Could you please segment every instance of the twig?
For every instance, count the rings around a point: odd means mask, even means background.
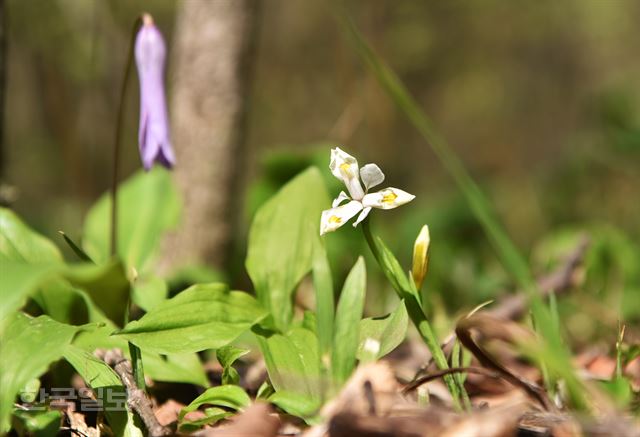
[[[550,274],[541,278],[537,281],[542,297],[547,297],[552,293],[562,293],[570,289],[575,283],[575,273],[577,269],[581,264],[589,244],[589,239],[585,236],[579,242],[575,248],[567,257],[562,266]],[[528,301],[525,293],[518,292],[502,299],[492,308],[486,312],[500,318],[513,320],[521,318],[527,310],[528,305]]]
[[[476,358],[482,365],[496,371],[504,379],[513,385],[521,388],[530,396],[535,399],[548,411],[555,411],[555,407],[543,388],[513,373],[503,366],[487,352],[472,338],[471,330],[478,330],[484,338],[499,339],[515,345],[521,344],[534,338],[534,334],[530,331],[514,322],[498,318],[488,314],[480,313],[460,320],[456,327],[456,335],[460,341]]]
[[[172,433],[171,429],[160,424],[154,414],[151,402],[144,391],[138,388],[134,380],[131,362],[125,358],[119,349],[113,349],[109,350],[98,350],[94,354],[114,369],[127,389],[128,406],[138,414],[144,423],[148,431],[149,435],[153,437],[171,435]]]
[[[485,368],[479,367],[453,367],[451,368],[437,371],[421,377],[411,382],[402,390],[403,394],[407,393],[414,390],[420,386],[433,380],[438,379],[446,375],[458,373],[471,373],[478,374],[496,379],[501,378],[500,374]]]

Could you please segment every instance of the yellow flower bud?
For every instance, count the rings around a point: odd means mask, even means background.
[[[428,250],[429,250],[430,238],[429,229],[427,225],[424,225],[415,241],[413,253],[412,276],[417,289],[420,290],[428,270],[429,255]]]

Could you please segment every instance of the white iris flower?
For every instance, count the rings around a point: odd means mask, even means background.
[[[342,191],[337,198],[333,201],[332,208],[322,212],[320,231],[320,235],[334,231],[343,225],[357,214],[360,213],[353,225],[354,227],[367,217],[372,208],[385,209],[392,209],[409,202],[416,197],[400,189],[390,187],[374,193],[367,192],[384,181],[385,176],[376,164],[367,164],[360,168],[355,158],[337,147],[331,150],[331,157],[330,168],[334,176],[343,181],[347,188],[348,194]]]

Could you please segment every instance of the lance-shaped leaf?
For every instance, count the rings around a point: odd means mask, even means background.
[[[299,327],[293,328],[285,335],[264,330],[256,326],[253,331],[256,335],[263,353],[270,380],[277,393],[288,393],[297,398],[305,400],[305,417],[314,413],[321,405],[322,394],[321,373],[318,340],[314,333],[304,328]],[[298,411],[286,410],[292,414],[300,415]]]
[[[117,374],[104,362],[94,357],[91,353],[72,345],[68,345],[64,350],[64,357],[75,369],[93,391],[96,398],[101,405],[113,432],[116,436],[133,437],[142,437],[142,432],[135,426],[133,414],[126,409],[127,394],[126,390]]]
[[[231,291],[223,284],[200,284],[189,288],[173,298],[159,304],[140,319],[129,323],[121,330],[115,333],[140,347],[143,352],[147,351],[165,354],[194,352],[209,349],[216,349],[228,344],[256,323],[265,317],[267,313],[254,298],[245,292]]]
[[[316,168],[310,168],[294,178],[259,209],[254,218],[250,231],[246,267],[253,283],[258,297],[265,307],[272,312],[277,329],[286,332],[293,314],[292,294],[297,284],[312,268],[317,245],[320,244],[317,227],[322,207],[330,202],[321,174]]]
[[[16,313],[8,317],[0,339],[0,392],[0,433],[6,433],[9,429],[10,423],[9,419],[14,401],[20,390],[31,380],[38,377],[45,372],[51,363],[57,360],[62,356],[64,349],[72,340],[79,327],[59,323],[46,316],[33,318],[21,313]]]
[[[373,359],[378,359],[386,355],[402,343],[406,335],[408,324],[408,316],[404,302],[405,301],[401,301],[396,309],[391,313],[381,317],[366,318],[360,321],[360,331],[359,335],[360,339],[357,354],[357,358],[362,361]]]
[[[366,282],[366,272],[364,259],[360,257],[347,277],[339,300],[336,312],[332,364],[333,379],[338,383],[342,383],[347,380],[354,368],[359,339],[359,323],[363,312]]]

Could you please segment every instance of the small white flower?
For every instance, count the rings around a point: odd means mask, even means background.
[[[343,225],[357,214],[361,213],[353,224],[354,227],[367,217],[372,208],[385,209],[392,209],[409,202],[416,197],[400,189],[390,187],[374,193],[368,193],[369,189],[382,183],[386,177],[376,164],[367,164],[360,168],[355,158],[337,147],[331,151],[330,170],[334,176],[343,181],[346,186],[348,194],[342,191],[333,202],[332,208],[322,212],[320,231],[320,235],[334,231]],[[361,180],[364,185],[364,190],[361,184]]]

